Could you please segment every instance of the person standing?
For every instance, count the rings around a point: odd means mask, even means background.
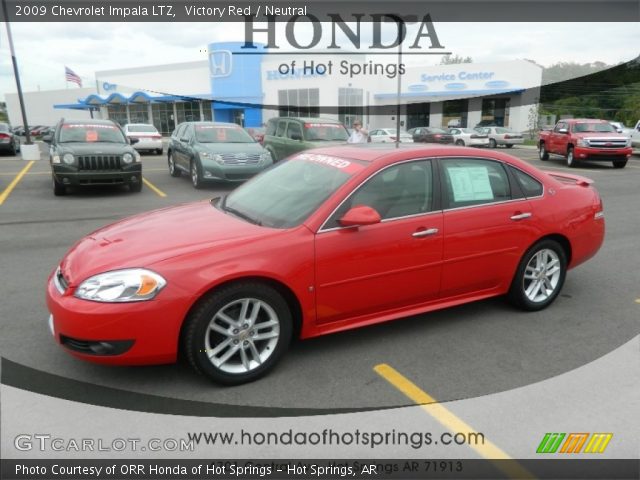
[[[350,136],[347,141],[347,142],[351,144],[362,143],[368,143],[368,131],[362,128],[362,124],[360,120],[355,119],[352,124],[353,130]]]

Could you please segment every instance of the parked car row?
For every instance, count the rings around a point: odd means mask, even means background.
[[[7,123],[0,123],[0,152],[7,152],[15,156],[20,150],[20,141],[16,135],[12,131]]]

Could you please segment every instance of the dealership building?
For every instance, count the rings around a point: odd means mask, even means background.
[[[401,104],[400,119],[403,127],[459,125],[473,127],[484,119],[522,132],[529,128],[531,110],[537,102],[542,73],[541,67],[524,60],[489,63],[470,63],[446,65],[420,65],[420,59],[427,58],[431,64],[438,58],[431,55],[403,57],[405,68],[398,93],[397,57],[393,55],[327,52],[289,55],[272,55],[262,50],[247,52],[239,41],[209,44],[209,58],[201,61],[95,72],[95,88],[70,89],[24,93],[29,124],[53,125],[61,118],[109,118],[121,123],[152,123],[164,134],[170,134],[177,124],[184,121],[211,120],[237,123],[246,127],[260,126],[274,116],[319,116],[338,119],[348,125],[358,116],[370,128],[395,127],[398,99]],[[5,96],[10,120],[14,125],[21,124],[21,116],[16,93]]]

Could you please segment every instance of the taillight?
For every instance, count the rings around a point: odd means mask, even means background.
[[[440,138],[443,136],[440,134],[436,134],[435,133],[434,138]]]
[[[0,133],[0,138],[2,139],[6,139],[11,137],[8,134]]]
[[[510,135],[506,134],[504,135],[504,139],[511,139],[512,137]]]
[[[152,135],[152,138],[155,139],[160,139],[162,138],[161,135]]]

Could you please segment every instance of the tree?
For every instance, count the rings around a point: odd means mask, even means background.
[[[456,54],[457,55],[451,56],[453,55],[447,55],[442,57],[440,63],[442,65],[446,65],[466,63],[471,63],[473,62],[472,57],[468,56],[466,57],[462,57]]]

